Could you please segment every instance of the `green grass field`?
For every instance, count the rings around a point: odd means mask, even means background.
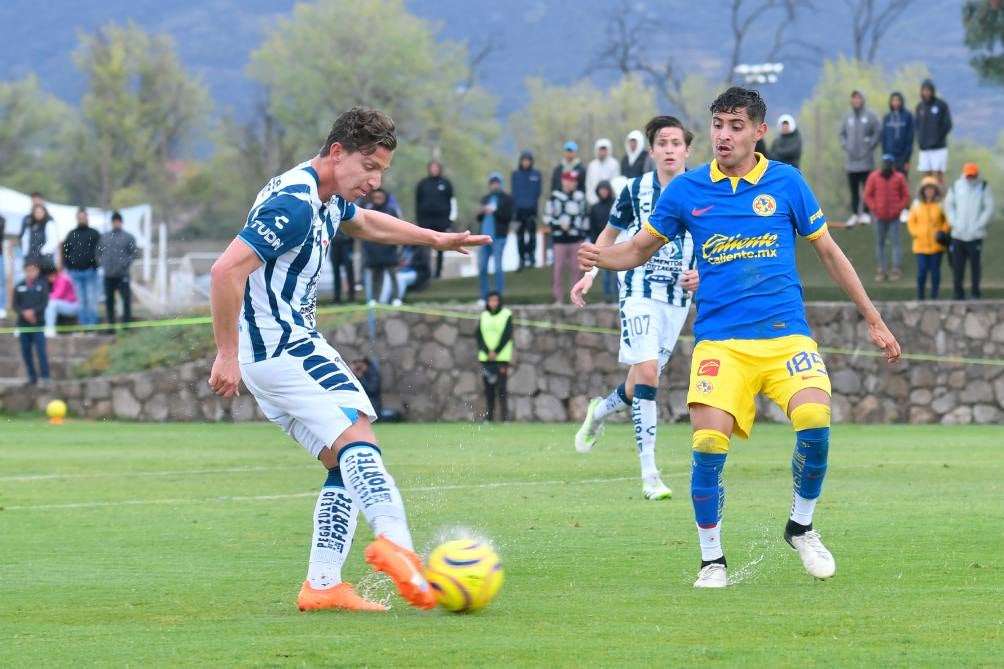
[[[681,424],[660,427],[659,462],[676,498],[659,504],[643,500],[627,425],[612,426],[595,452],[583,457],[572,450],[572,425],[387,425],[378,429],[387,462],[404,494],[416,543],[427,551],[443,529],[465,525],[494,539],[505,561],[507,582],[495,604],[475,615],[412,610],[394,595],[389,614],[298,613],[294,598],[304,576],[313,507],[324,471],[276,429],[267,425],[157,425],[73,422],[58,427],[28,417],[2,420],[0,440],[0,667],[661,667],[1004,667],[1004,490],[1000,427],[837,426],[832,441],[830,471],[815,523],[837,559],[837,576],[828,582],[813,582],[780,537],[790,503],[790,431],[784,426],[758,425],[751,442],[735,442],[727,470],[728,498],[723,537],[735,586],[722,591],[694,591],[699,556],[687,489],[689,429]],[[370,536],[362,521],[345,575],[377,596],[390,596],[390,582],[367,574],[361,553]]]

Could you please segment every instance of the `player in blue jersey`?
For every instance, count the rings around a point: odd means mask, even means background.
[[[575,436],[575,448],[582,453],[590,451],[603,429],[605,418],[630,406],[636,444],[640,458],[644,498],[651,500],[669,499],[673,493],[662,481],[655,463],[657,412],[656,399],[659,375],[669,360],[690,309],[691,293],[697,288],[693,244],[690,234],[683,229],[671,242],[663,246],[645,264],[619,273],[621,332],[619,361],[630,366],[626,381],[604,397],[590,400],[583,423]],[[606,247],[642,231],[657,203],[664,187],[685,170],[693,135],[673,116],[657,116],[649,121],[645,129],[655,170],[629,180],[622,190],[596,245]],[[593,281],[594,269],[572,287],[571,300],[580,307]]]
[[[383,605],[362,599],[340,575],[353,538],[359,509],[377,537],[365,550],[365,561],[392,578],[399,593],[414,606],[431,609],[435,602],[414,549],[400,492],[385,467],[370,423],[377,418],[372,405],[347,364],[315,329],[316,286],[329,244],[338,229],[365,241],[423,246],[466,253],[464,246],[490,243],[490,237],[426,230],[381,212],[356,208],[352,201],[379,187],[397,144],[394,123],[385,113],[357,106],[339,116],[318,155],[269,181],[258,195],[245,226],[213,266],[211,296],[214,333],[218,351],[208,383],[222,397],[236,397],[242,379],[267,418],[296,440],[329,471],[314,512],[314,529],[307,576],[298,596],[299,609],[386,610]]]
[[[770,161],[753,149],[766,131],[766,106],[757,92],[733,86],[711,103],[713,162],[679,176],[665,190],[643,233],[608,248],[587,244],[579,252],[581,267],[621,270],[640,265],[685,228],[693,236],[701,282],[696,298],[695,341],[688,398],[693,429],[691,490],[703,561],[694,587],[726,587],[727,565],[720,539],[724,495],[723,470],[732,433],[746,439],[755,418],[754,397],[762,391],[786,412],[797,434],[792,462],[793,503],[784,535],[812,577],[827,578],[835,574],[835,561],[811,523],[826,471],[829,441],[831,388],[827,371],[806,322],[794,247],[797,235],[808,239],[830,275],[856,305],[867,323],[870,338],[891,363],[900,358],[900,346],[868,297],[852,265],[829,234],[822,211],[799,171],[787,165]]]

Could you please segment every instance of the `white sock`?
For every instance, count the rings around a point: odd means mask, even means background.
[[[624,387],[622,384],[602,400],[594,413],[594,420],[600,422],[610,415],[628,408],[629,404],[625,401],[626,397]]]
[[[307,579],[311,587],[318,589],[330,588],[342,582],[341,570],[351,547],[357,523],[357,506],[342,482],[338,469],[332,470],[324,486],[321,490],[314,512],[314,527],[308,567]]]
[[[802,525],[811,525],[816,504],[818,498],[811,499],[807,499],[793,492],[793,500],[792,509],[790,515],[791,520]]]
[[[703,528],[698,525],[698,531],[701,551],[702,561],[709,561],[718,559],[723,557],[724,553],[721,544],[720,536],[722,523],[720,522],[711,528]]]
[[[659,472],[655,464],[655,447],[657,418],[656,391],[654,387],[642,384],[636,384],[632,406],[632,420],[634,425],[635,439],[639,454],[641,466],[641,475],[643,479],[650,479],[658,476]]]
[[[379,449],[375,445],[364,442],[357,442],[344,447],[339,456],[339,463],[346,486],[358,502],[365,518],[376,536],[384,535],[395,544],[410,551],[414,550],[412,539],[408,527],[402,498],[394,480],[385,468]]]

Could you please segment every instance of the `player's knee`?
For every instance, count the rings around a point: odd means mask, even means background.
[[[692,436],[692,448],[695,453],[718,454],[727,454],[729,449],[729,437],[723,433],[716,430],[706,429],[695,430]]]
[[[658,386],[658,361],[652,360],[635,365],[634,374],[634,381],[636,385],[642,384],[650,386]]]
[[[829,428],[831,423],[831,408],[825,404],[809,402],[795,407],[791,412],[790,417],[793,428],[799,432],[806,430],[825,428]]]

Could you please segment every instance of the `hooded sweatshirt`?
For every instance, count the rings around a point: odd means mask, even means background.
[[[893,92],[889,99],[889,112],[884,116],[881,141],[883,154],[889,154],[894,156],[898,165],[904,165],[909,163],[911,157],[914,137],[914,117],[905,107],[903,96],[898,92]],[[892,100],[898,97],[900,101],[900,110],[893,110]]]
[[[945,252],[946,247],[937,241],[937,232],[949,232],[951,229],[940,203],[937,198],[930,202],[923,201],[923,191],[925,187],[932,184],[938,188],[940,195],[940,187],[932,176],[924,179],[918,191],[918,198],[911,207],[907,224],[909,233],[913,238],[912,253],[928,255]]]
[[[859,91],[854,91],[862,96],[862,107],[858,110],[850,109],[843,116],[839,137],[841,146],[847,155],[844,168],[848,172],[860,172],[871,171],[875,168],[874,151],[880,140],[880,123],[877,115],[866,107],[864,97]]]
[[[542,190],[542,178],[540,172],[533,167],[534,156],[529,150],[521,152],[517,168],[511,175],[513,205],[518,209],[537,211],[538,205]],[[530,164],[527,169],[522,169],[523,158],[529,158]]]
[[[769,150],[770,159],[789,164],[798,169],[802,150],[801,138],[794,117],[789,114],[782,114],[778,119],[777,124],[778,134],[773,141]],[[790,132],[784,135],[781,130],[783,122],[789,122]]]
[[[947,137],[952,128],[952,121],[948,105],[942,100],[937,98],[933,82],[927,78],[922,84],[922,89],[926,86],[931,87],[932,93],[930,101],[925,102],[922,97],[916,108],[915,115],[915,124],[918,149],[923,150],[933,150],[947,147]]]
[[[596,190],[597,202],[589,210],[589,235],[590,241],[595,242],[598,237],[606,227],[615,199],[613,189],[609,181],[604,180],[599,183]],[[607,191],[605,198],[601,197],[599,190],[605,187]]]
[[[620,175],[620,164],[613,156],[612,143],[609,139],[601,138],[595,143],[594,150],[597,155],[589,164],[586,174],[585,192],[587,204],[592,207],[597,201],[596,188],[601,181],[610,181]],[[602,160],[598,157],[599,151],[604,146],[608,153],[606,159]]]
[[[625,156],[621,159],[620,168],[621,177],[630,178],[634,178],[642,176],[647,171],[652,171],[647,166],[649,158],[646,148],[646,140],[642,132],[636,129],[631,131],[627,136],[625,140]],[[630,145],[630,139],[636,140],[636,148],[632,151]]]
[[[986,235],[986,228],[992,217],[995,207],[993,194],[986,181],[979,179],[971,180],[964,176],[960,176],[947,192],[945,203],[945,210],[952,227],[952,238],[962,241],[972,241],[984,239]]]

